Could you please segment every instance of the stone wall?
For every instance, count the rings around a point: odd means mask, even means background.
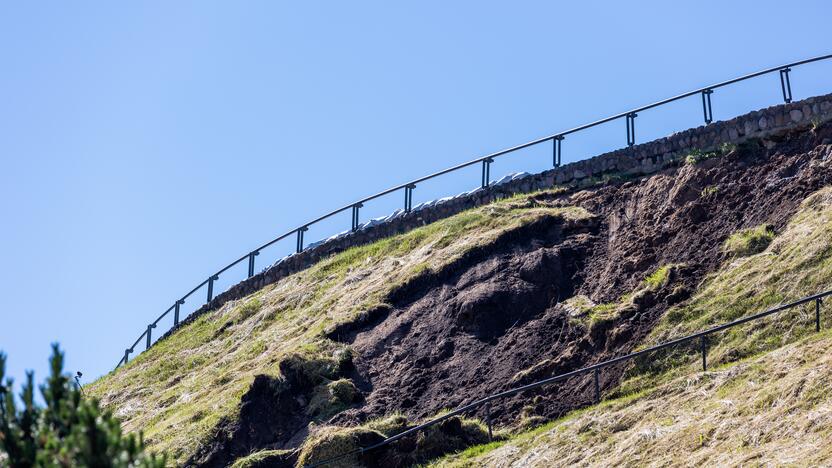
[[[558,186],[586,184],[595,177],[610,173],[634,176],[650,174],[676,164],[692,150],[697,149],[705,151],[717,148],[724,143],[740,143],[751,138],[760,138],[832,119],[832,93],[788,104],[774,106],[725,121],[720,121],[676,133],[664,138],[607,153],[537,174],[520,177],[483,189],[479,189],[460,196],[439,200],[430,204],[414,207],[413,212],[396,214],[375,225],[369,225],[355,232],[331,238],[308,248],[302,252],[283,259],[260,273],[233,286],[194,312],[179,325],[187,323],[206,312],[217,309],[228,301],[240,299],[291,274],[298,272],[327,257],[353,247],[404,232],[517,193],[524,193]]]

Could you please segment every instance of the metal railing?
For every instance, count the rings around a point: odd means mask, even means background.
[[[625,355],[519,387],[488,396],[458,408],[432,420],[409,429],[370,446],[361,448],[321,461],[304,465],[305,468],[312,468],[329,464],[353,456],[377,449],[403,438],[436,425],[450,418],[464,414],[484,406],[489,439],[493,440],[493,433],[490,408],[493,401],[552,384],[592,372],[594,383],[594,402],[598,404],[601,400],[600,373],[601,369],[665,349],[685,344],[699,339],[703,373],[707,368],[707,336],[724,330],[756,320],[814,301],[815,305],[815,331],[819,332],[821,328],[821,317],[820,310],[823,298],[832,294],[832,290],[824,292],[803,298],[796,301],[680,338],[676,339]]]
[[[143,338],[146,339],[146,349],[152,345],[152,331],[170,312],[174,312],[174,327],[178,326],[180,319],[180,307],[191,296],[203,287],[207,286],[207,304],[214,298],[214,282],[218,280],[220,275],[247,260],[249,278],[255,275],[255,259],[263,250],[292,235],[296,236],[296,252],[300,253],[304,248],[304,234],[310,226],[347,210],[352,210],[351,230],[356,231],[359,227],[359,210],[368,202],[398,191],[404,191],[404,213],[411,213],[413,191],[419,183],[477,164],[482,164],[481,188],[487,188],[490,184],[490,164],[497,158],[529,147],[552,142],[552,163],[554,167],[560,167],[562,158],[562,143],[566,136],[622,118],[626,119],[626,140],[629,147],[635,145],[635,119],[638,113],[695,95],[701,95],[705,124],[712,123],[711,96],[714,90],[735,83],[763,75],[778,72],[784,101],[789,104],[792,100],[792,95],[789,74],[793,67],[832,58],[832,54],[829,54],[770,68],[733,79],[701,88],[583,125],[547,136],[484,156],[411,181],[385,190],[332,211],[287,232],[247,253],[210,276],[176,301],[155,320],[149,324],[145,330],[126,351],[116,367],[127,363],[130,355]]]

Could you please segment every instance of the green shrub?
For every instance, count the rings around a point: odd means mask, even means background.
[[[733,257],[740,257],[752,255],[761,252],[767,248],[775,236],[773,227],[767,224],[764,224],[753,228],[743,229],[733,234],[727,239],[723,245],[723,251]]]

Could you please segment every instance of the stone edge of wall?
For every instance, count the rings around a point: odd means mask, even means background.
[[[725,143],[737,144],[752,138],[760,138],[826,121],[832,119],[832,93],[786,104],[776,105],[727,120],[689,129],[649,142],[609,152],[587,159],[483,189],[408,213],[335,239],[331,239],[286,258],[219,294],[165,333],[157,342],[164,339],[176,330],[207,312],[218,309],[228,302],[240,299],[288,276],[303,270],[319,261],[352,247],[364,245],[389,236],[400,234],[475,207],[484,205],[513,194],[530,192],[565,185],[577,185],[607,173],[620,173],[632,176],[652,174],[675,164],[693,149],[712,150]]]

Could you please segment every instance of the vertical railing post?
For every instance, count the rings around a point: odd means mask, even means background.
[[[253,276],[254,276],[255,266],[255,257],[259,255],[260,251],[252,251],[254,252],[250,252],[248,260],[248,276],[249,278]]]
[[[211,302],[213,298],[213,285],[214,281],[218,280],[218,275],[214,275],[208,279],[208,281],[207,286],[208,284],[207,293],[207,303]]]
[[[626,115],[627,139],[628,146],[633,146],[635,143],[635,135],[634,122],[637,114],[632,112]]]
[[[710,89],[702,90],[702,100],[704,116],[705,123],[709,124],[713,121],[711,99],[711,95],[714,91]]]
[[[706,356],[706,335],[702,335],[700,345],[701,350],[702,364],[702,369],[704,373],[707,369]]]
[[[482,185],[481,183],[482,188],[487,188],[490,184],[490,165],[494,160],[491,158],[487,158],[482,160]]]
[[[790,68],[786,68],[779,71],[780,75],[781,87],[785,103],[792,103],[792,94],[790,84],[789,73],[791,70]]]
[[[362,205],[364,204],[358,203],[352,206],[352,224],[351,229],[353,232],[357,230],[359,225],[359,209],[364,206]]]
[[[149,324],[147,328],[146,337],[146,350],[149,349],[152,343],[151,332],[152,329],[156,327],[156,324]]]
[[[594,382],[595,400],[595,404],[600,403],[600,379],[599,370],[597,367],[594,371]]]
[[[180,306],[186,302],[182,299],[176,301],[174,308],[174,326],[177,326],[179,323],[180,310]]]
[[[412,201],[413,189],[415,189],[415,184],[410,184],[405,187],[405,196],[404,209],[405,213],[410,213],[412,209]]]
[[[815,301],[815,320],[816,332],[820,332],[820,309],[822,301],[822,299],[818,297]]]
[[[303,226],[297,230],[297,241],[296,252],[299,253],[303,251],[304,236],[304,232],[308,230],[308,226]]]
[[[492,426],[491,409],[491,404],[489,400],[485,405],[486,407],[486,424],[487,424],[489,443],[493,440]]]
[[[123,361],[125,365],[128,363],[129,359],[129,355],[133,350],[129,348],[127,348],[126,350],[125,348],[124,360],[125,361]]]
[[[562,141],[565,137],[563,135],[559,135],[552,138],[553,143],[553,167],[557,168],[561,166],[562,162],[561,153],[562,149],[561,145]]]

